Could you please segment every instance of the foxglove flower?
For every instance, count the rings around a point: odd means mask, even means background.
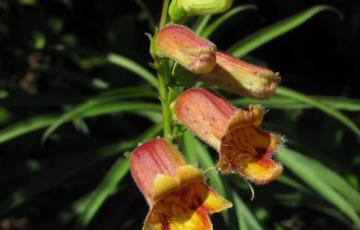
[[[185,229],[190,230],[209,230],[213,228],[208,214],[219,212],[232,206],[233,205],[211,188],[205,184],[202,171],[195,167],[188,164],[174,146],[162,139],[156,139],[147,142],[141,145],[132,152],[130,163],[132,175],[137,185],[143,194],[150,208],[142,230],[162,230],[166,229],[171,230]]]
[[[216,52],[216,58],[217,66],[210,73],[201,75],[199,76],[199,80],[219,87],[239,95],[246,96],[254,98],[263,99],[269,98],[270,96],[275,90],[280,80],[278,74],[266,68],[264,68],[247,63],[230,55],[220,52]]]
[[[169,14],[172,21],[176,22],[180,22],[185,20],[193,16],[211,14],[221,13],[227,10],[231,7],[233,0],[172,0],[169,9]]]
[[[280,176],[283,166],[272,159],[274,153],[278,150],[282,143],[282,138],[275,134],[261,130],[259,127],[262,122],[264,114],[264,110],[261,106],[257,105],[250,106],[248,110],[238,109],[234,107],[221,97],[216,95],[205,89],[193,88],[182,93],[176,100],[173,108],[178,122],[186,126],[195,134],[219,152],[220,158],[217,164],[218,169],[225,173],[236,172],[257,184],[265,184]]]
[[[172,24],[162,29],[157,35],[155,43],[156,45],[156,54],[161,57],[166,57],[172,59],[177,62],[185,68],[191,72],[196,73],[206,73],[211,71],[215,67],[216,63],[216,59],[215,54],[216,46],[211,42],[200,37],[188,28],[182,25]]]

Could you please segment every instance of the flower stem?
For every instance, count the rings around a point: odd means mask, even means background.
[[[161,16],[159,24],[159,30],[160,30],[166,25],[167,21],[167,15],[168,11],[169,3],[170,0],[164,0],[163,3],[162,9]]]
[[[170,101],[168,89],[168,83],[169,75],[168,66],[168,62],[163,60],[155,60],[157,66],[158,88],[161,102],[163,119],[163,132],[164,138],[170,142],[172,141],[172,134],[171,132],[172,128],[172,116],[170,108]],[[164,0],[163,3],[160,21],[159,24],[159,30],[160,30],[166,25],[167,21],[167,13],[169,5],[169,0]]]
[[[163,132],[164,138],[170,142],[172,141],[172,135],[171,131],[172,127],[171,128],[172,122],[172,116],[170,108],[170,99],[168,93],[168,85],[167,87],[168,79],[168,73],[169,75],[167,62],[163,61],[163,62],[159,63],[159,65],[157,73],[158,79],[159,93],[161,102],[163,119]]]

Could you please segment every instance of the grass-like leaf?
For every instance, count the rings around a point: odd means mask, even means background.
[[[195,138],[193,135],[190,131],[186,130],[182,136],[183,148],[184,151],[183,151],[187,158],[188,162],[194,165],[198,163],[196,151],[196,145]]]
[[[91,109],[102,105],[123,99],[134,98],[148,96],[154,96],[153,92],[145,89],[133,88],[126,88],[124,89],[120,89],[108,92],[105,93],[88,100],[85,102],[77,106],[66,112],[53,123],[44,133],[42,138],[42,142],[45,142],[50,135],[59,127],[63,124],[77,118],[82,114]],[[124,104],[121,105],[124,106]]]
[[[342,123],[355,133],[358,136],[360,136],[360,130],[355,123],[338,110],[334,109],[310,96],[301,93],[294,90],[283,87],[278,87],[276,91],[276,94],[296,100],[310,105],[322,111]]]
[[[253,104],[261,104],[265,106],[270,108],[287,109],[311,109],[316,107],[311,104],[305,103],[302,101],[296,100],[292,98],[278,95],[274,95],[268,100],[260,100],[248,98],[243,98],[232,100],[233,105],[247,106]],[[316,100],[321,102],[334,109],[353,112],[357,112],[360,111],[360,99],[353,99],[342,97],[315,96],[311,96]]]
[[[306,158],[302,157],[302,154],[294,151],[287,148],[283,148],[278,154],[278,156],[283,163],[288,168],[306,183],[321,195],[325,199],[335,206],[340,210],[357,225],[360,226],[360,219],[352,203],[349,202],[345,199],[325,180],[321,177],[315,169],[309,167],[309,163]]]
[[[57,186],[67,179],[100,162],[111,157],[121,154],[125,151],[135,147],[139,142],[153,138],[160,133],[162,126],[160,125],[155,125],[134,140],[128,141],[124,141],[103,147],[102,147],[91,152],[86,152],[86,160],[84,160],[84,156],[75,154],[73,155],[57,157],[49,160],[43,164],[43,169],[26,184],[15,191],[8,197],[0,201],[0,215],[2,215],[10,210],[23,204],[39,194]]]
[[[250,10],[256,10],[257,8],[256,6],[251,4],[247,4],[247,5],[238,6],[233,8],[220,16],[213,22],[210,24],[202,31],[201,36],[205,38],[207,38],[211,36],[221,25],[233,16],[243,11]]]
[[[205,15],[200,17],[199,16],[192,28],[192,30],[196,33],[200,35],[206,27],[208,24],[210,20],[212,15],[211,14],[207,14],[209,15]]]
[[[39,117],[34,117],[24,121],[15,124],[0,130],[0,144],[15,138],[22,135],[44,128],[52,124],[58,118],[55,116],[37,116]]]
[[[74,119],[95,117],[100,115],[124,112],[126,111],[129,112],[141,111],[143,113],[137,113],[145,117],[151,116],[149,118],[155,117],[159,117],[159,113],[161,109],[159,105],[156,104],[139,102],[133,101],[135,102],[128,103],[118,102],[99,105],[90,108],[82,113],[80,113]],[[15,138],[31,132],[45,128],[51,125],[58,120],[60,116],[37,116],[29,119],[9,126],[0,131],[0,144]]]
[[[250,210],[242,200],[236,192],[232,192],[232,199],[233,197],[235,211],[238,219],[239,225],[239,230],[261,230],[263,229]]]
[[[306,162],[307,167],[317,174],[319,178],[329,185],[334,189],[340,193],[356,210],[360,212],[360,193],[357,191],[352,187],[340,176],[335,172],[329,168],[324,165],[320,162],[299,153],[296,154],[297,159],[299,159],[303,162]]]
[[[94,190],[90,196],[83,213],[79,217],[79,223],[82,228],[85,228],[91,221],[96,213],[107,198],[116,191],[117,186],[123,178],[128,174],[129,168],[128,160],[122,156],[116,161],[97,188]]]
[[[266,27],[250,35],[236,43],[228,49],[232,54],[237,57],[241,57],[247,54],[261,46],[278,37],[296,28],[304,23],[314,16],[321,12],[326,11],[330,11],[335,12],[341,15],[337,9],[331,6],[327,5],[318,5],[309,8],[296,14],[289,17]]]
[[[144,79],[146,81],[152,86],[156,88],[157,88],[157,81],[155,76],[141,65],[130,59],[121,55],[113,53],[109,53],[106,58],[109,62],[115,65],[119,66],[128,70],[136,74],[140,77]]]

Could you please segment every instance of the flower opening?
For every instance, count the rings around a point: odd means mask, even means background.
[[[281,137],[275,134],[260,129],[259,127],[262,122],[264,114],[264,108],[258,105],[252,105],[247,110],[237,109],[230,104],[223,98],[212,93],[206,89],[192,88],[182,93],[175,101],[174,109],[178,122],[188,127],[195,134],[219,152],[220,158],[217,165],[218,169],[225,173],[235,172],[243,176],[256,184],[264,184],[268,183],[276,178],[281,174],[282,168],[281,164],[276,162],[272,158],[274,154],[280,147],[283,141]]]
[[[202,230],[208,230],[212,229],[212,224],[208,215],[229,208],[232,204],[204,183],[203,175],[202,171],[195,167],[187,164],[182,155],[178,152],[174,146],[162,139],[156,139],[147,142],[137,148],[132,152],[130,161],[132,175],[136,183],[143,194],[150,208],[149,212],[144,223],[143,230],[159,230],[168,229],[173,230],[177,229]]]

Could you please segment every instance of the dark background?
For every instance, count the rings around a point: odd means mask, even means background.
[[[0,105],[8,108],[13,116],[1,126],[20,121],[35,115],[53,113],[62,111],[64,105],[74,105],[100,92],[69,73],[76,73],[89,78],[94,76],[106,82],[113,88],[131,85],[141,84],[141,80],[127,71],[113,66],[92,63],[90,67],[79,65],[79,59],[88,55],[97,57],[109,52],[115,52],[131,58],[146,66],[151,59],[148,53],[149,42],[144,32],[152,32],[134,0],[75,0],[46,0],[31,4],[25,4],[21,1],[12,1],[0,0],[0,88],[10,92],[12,100],[3,100]],[[344,16],[341,20],[335,13],[325,12],[316,16],[300,27],[272,41],[251,53],[246,59],[251,60],[259,60],[271,68],[281,73],[283,85],[307,94],[318,95],[344,96],[350,98],[359,98],[358,81],[360,74],[360,1],[356,0],[321,1],[277,0],[255,1],[235,1],[234,5],[250,3],[258,6],[258,11],[247,11],[234,17],[220,28],[211,38],[219,49],[226,50],[235,42],[265,26],[292,15],[316,4],[329,4],[339,9]],[[120,115],[116,117],[91,119],[87,121],[92,135],[80,135],[71,127],[63,127],[59,138],[50,140],[45,147],[40,144],[41,131],[11,141],[0,146],[0,175],[4,175],[0,185],[0,201],[12,193],[20,185],[26,183],[31,176],[23,172],[22,166],[30,159],[45,160],[75,154],[83,154],[85,162],[87,152],[98,146],[120,139],[135,138],[149,123],[137,117]],[[5,215],[5,218],[28,216],[31,220],[31,226],[46,226],[42,229],[52,229],[54,218],[59,211],[64,209],[68,203],[95,188],[101,180],[114,159],[109,159],[67,180],[58,187],[49,189],[44,195],[37,196],[31,201]],[[140,229],[146,210],[145,202],[128,175],[124,183],[132,186],[124,186],[122,192],[112,197],[101,209],[91,226],[92,229],[118,229],[114,226],[127,226],[123,229]],[[354,170],[355,166],[345,166],[355,158],[342,158],[338,150],[346,147],[340,146],[334,148],[325,145],[327,136],[319,137],[316,132],[321,129],[323,135],[329,118],[322,124],[323,116],[315,111],[311,111],[302,116],[296,127],[282,127],[291,131],[290,137],[308,137],[307,143],[326,151],[315,157],[326,160],[330,158],[338,160],[339,165],[343,165],[343,172]],[[326,224],[313,217],[319,214],[305,208],[297,209],[289,211],[301,215],[309,228],[326,229],[330,226],[335,226],[340,229],[335,221],[325,218]],[[160,17],[161,1],[145,0],[156,20]],[[286,219],[288,210],[276,205],[271,206],[271,210],[277,210],[271,221]],[[266,193],[281,190],[271,187],[258,189],[258,201],[266,203]],[[359,150],[354,147],[355,138],[349,131],[344,134],[350,139],[346,151],[356,154]],[[40,36],[46,37],[45,45],[35,48]],[[350,118],[356,122],[360,122],[359,114],[349,113]],[[270,120],[281,121],[282,116],[277,117],[275,112],[270,115]],[[8,179],[3,172],[14,173]],[[47,100],[39,100],[41,94]],[[322,143],[317,147],[318,137]]]

